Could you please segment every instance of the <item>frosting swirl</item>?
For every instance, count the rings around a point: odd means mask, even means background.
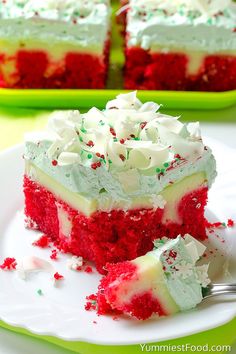
[[[150,102],[143,104],[136,96],[136,92],[118,95],[116,99],[108,102],[104,112],[94,108],[82,115],[79,111],[69,111],[65,112],[59,111],[54,112],[50,117],[48,125],[49,131],[53,133],[55,138],[47,152],[48,157],[52,159],[57,159],[59,165],[81,164],[95,169],[102,166],[107,169],[112,170],[122,170],[137,169],[147,171],[151,171],[166,164],[166,166],[173,160],[175,155],[179,155],[183,159],[193,161],[199,158],[203,154],[204,148],[198,123],[182,124],[178,118],[164,115],[159,112],[160,105]]]

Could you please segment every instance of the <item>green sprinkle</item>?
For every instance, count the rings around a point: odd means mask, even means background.
[[[212,19],[210,17],[207,21],[208,24],[211,25],[212,25]]]
[[[117,138],[113,138],[113,141],[116,142],[119,140]]]
[[[92,154],[88,154],[87,157],[89,159],[90,159],[94,156]]]
[[[226,223],[224,222],[223,221],[222,226],[226,228]]]
[[[79,139],[82,143],[83,141],[82,137],[79,137]]]
[[[169,167],[169,163],[167,162],[162,165],[167,168]]]
[[[139,141],[141,139],[139,137],[135,137],[134,140]]]
[[[112,164],[112,161],[110,159],[108,160],[109,164]]]
[[[87,130],[85,128],[81,128],[81,130],[83,133],[87,133]]]
[[[161,169],[160,168],[156,168],[156,172],[159,173],[161,172]]]
[[[38,295],[41,296],[43,295],[43,293],[41,289],[38,289],[37,292]]]
[[[165,169],[161,169],[161,173],[164,173],[165,171]]]

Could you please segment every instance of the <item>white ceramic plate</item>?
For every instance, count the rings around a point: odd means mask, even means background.
[[[95,312],[84,311],[85,297],[96,291],[100,276],[95,271],[91,274],[76,272],[67,269],[66,262],[69,256],[60,255],[58,261],[51,261],[56,271],[63,274],[65,278],[57,288],[53,286],[52,274],[44,273],[33,274],[29,279],[25,281],[19,278],[15,272],[8,272],[0,271],[0,319],[11,325],[25,328],[36,334],[55,336],[65,340],[85,341],[98,344],[113,345],[145,343],[166,340],[184,336],[207,330],[221,325],[231,320],[236,314],[236,297],[216,298],[203,302],[197,309],[168,318],[154,319],[142,322],[123,317],[116,321],[109,316],[97,316]],[[22,147],[18,146],[0,155],[0,254],[0,261],[9,256],[19,259],[25,256],[37,256],[50,261],[50,250],[33,247],[31,243],[41,235],[24,227],[22,183],[23,170]],[[214,141],[207,139],[207,143],[212,147],[217,159],[219,175],[210,193],[207,215],[211,221],[224,221],[230,218],[236,219],[236,168],[233,164],[236,156],[236,151]],[[212,234],[208,243],[208,249],[212,259],[211,272],[214,281],[227,281],[236,282],[236,230],[232,228],[217,232],[218,236]],[[37,294],[38,289],[43,291],[43,297]],[[216,247],[220,251],[211,253]]]

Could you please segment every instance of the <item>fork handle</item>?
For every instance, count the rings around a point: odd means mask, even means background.
[[[206,298],[218,295],[229,294],[233,295],[232,294],[236,295],[236,284],[210,284],[207,288],[206,296],[203,297]]]

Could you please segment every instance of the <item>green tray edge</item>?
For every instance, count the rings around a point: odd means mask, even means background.
[[[34,108],[88,108],[92,106],[95,106],[99,108],[104,108],[108,100],[114,99],[117,94],[131,92],[124,90],[69,90],[20,90],[0,89],[0,104],[3,106],[11,106]],[[205,110],[224,109],[236,105],[236,90],[217,93],[209,92],[205,93],[197,92],[155,91],[138,91],[138,97],[143,101],[155,101],[162,104],[167,109],[182,109]]]

